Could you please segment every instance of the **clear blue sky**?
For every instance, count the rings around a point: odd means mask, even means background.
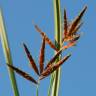
[[[36,32],[32,23],[32,21],[39,25],[42,30],[45,31],[49,38],[54,42],[54,26],[53,5],[53,0],[4,0],[0,0],[0,7],[2,8],[4,16],[5,23],[11,50],[14,65],[29,73],[36,78],[37,78],[33,71],[28,65],[28,61],[24,52],[22,45],[24,41],[28,46],[31,52],[34,56],[36,63],[38,64],[39,49],[41,44],[41,39],[40,34]],[[96,22],[96,0],[61,0],[61,4],[62,16],[63,14],[63,9],[65,8],[67,9],[67,13],[70,21],[81,11],[85,4],[89,7],[86,13],[83,18],[84,24],[81,29],[80,31],[84,33],[83,34],[79,41],[77,46],[68,51],[68,52],[72,52],[72,56],[62,67],[62,77],[61,81],[60,94],[59,96],[96,96],[96,55],[95,57],[96,49],[96,26],[95,28]],[[8,74],[3,53],[2,47],[0,41],[0,96],[13,96],[13,92],[12,91]],[[17,83],[19,88],[20,96],[36,96],[36,86],[30,82],[24,79],[20,76],[16,74]],[[49,77],[41,81],[39,89],[40,95],[38,96],[47,96],[47,91],[49,83]],[[46,59],[45,64],[53,55],[53,51],[47,44],[46,49]]]

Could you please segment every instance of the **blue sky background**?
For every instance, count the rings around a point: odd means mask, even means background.
[[[24,42],[27,44],[37,64],[38,64],[39,49],[40,49],[41,42],[41,38],[40,34],[36,31],[32,23],[32,21],[40,27],[47,34],[50,39],[54,42],[54,23],[53,4],[52,0],[4,0],[0,0],[0,7],[2,8],[8,36],[8,38],[10,45],[12,56],[14,65],[29,73],[34,77],[37,78],[37,77],[31,69],[28,64],[28,61],[24,52],[22,44]],[[84,33],[83,34],[76,47],[72,48],[66,52],[64,53],[72,52],[72,56],[71,57],[62,67],[62,74],[60,90],[60,95],[58,96],[96,96],[96,58],[95,54],[96,46],[96,26],[95,28],[96,22],[96,0],[61,0],[61,4],[62,16],[63,14],[63,9],[66,7],[69,20],[70,21],[81,11],[85,4],[89,7],[86,13],[83,18],[84,24],[81,29],[80,31]],[[5,60],[3,53],[1,42],[0,43],[0,96],[13,96],[13,94],[9,78]],[[16,77],[20,94],[20,96],[36,96],[36,86],[30,82],[24,79],[16,73]],[[47,96],[47,92],[50,78],[49,77],[41,81],[39,89],[39,96]],[[46,48],[46,58],[45,65],[51,57],[52,57],[54,53],[52,49],[47,45]]]

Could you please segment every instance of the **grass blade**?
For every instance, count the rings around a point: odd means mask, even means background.
[[[11,64],[9,65],[13,65],[12,59],[9,46],[8,41],[8,40],[5,28],[4,23],[4,22],[3,18],[2,13],[0,8],[0,35],[3,49],[6,61],[6,63]],[[19,96],[19,93],[16,81],[14,71],[13,73],[13,69],[12,71],[9,67],[8,69],[9,73],[12,86],[14,94],[14,96]]]

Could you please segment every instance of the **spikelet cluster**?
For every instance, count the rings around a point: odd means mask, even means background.
[[[26,55],[29,61],[32,68],[37,75],[38,75],[39,79],[40,80],[41,80],[48,76],[58,69],[62,64],[64,64],[65,61],[69,59],[68,58],[72,55],[70,54],[69,54],[65,56],[59,61],[57,63],[55,62],[57,57],[61,54],[62,51],[67,49],[73,46],[78,42],[76,41],[80,38],[80,34],[77,33],[81,26],[82,26],[82,22],[81,21],[82,17],[85,12],[87,8],[87,6],[85,6],[83,10],[80,13],[72,22],[69,26],[68,24],[67,15],[65,8],[64,11],[64,28],[63,32],[62,43],[67,42],[67,44],[66,45],[62,45],[62,46],[59,51],[54,44],[42,30],[36,25],[35,26],[36,31],[39,32],[42,37],[42,44],[40,49],[39,60],[38,59],[39,63],[39,69],[37,66],[34,59],[33,58],[26,44],[24,42],[23,44]],[[38,84],[37,80],[34,79],[36,78],[34,78],[27,73],[16,67],[8,64],[9,67],[11,68],[20,75],[26,79],[34,83],[34,84]],[[45,50],[46,48],[45,47],[47,43],[52,49],[56,51],[56,53],[50,60],[46,65],[44,69],[45,55]],[[57,64],[54,64],[55,63]]]

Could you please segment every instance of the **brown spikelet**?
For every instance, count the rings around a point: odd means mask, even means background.
[[[38,76],[39,74],[39,72],[37,67],[32,57],[32,56],[29,51],[26,45],[23,43],[24,49],[28,58],[30,62],[31,66],[33,69],[37,74]]]
[[[64,37],[64,42],[68,42],[73,39],[73,35],[69,36],[68,35],[65,39]]]
[[[44,36],[42,43],[42,45],[40,51],[39,61],[40,67],[40,73],[42,73],[44,68],[44,60],[45,54],[44,56],[45,50],[45,38]]]
[[[75,39],[73,42],[69,42],[67,45],[63,46],[66,50],[67,49],[75,45],[76,43]]]
[[[87,6],[84,7],[84,8],[80,13],[75,19],[72,23],[68,33],[70,37],[71,34],[77,26],[79,23],[87,8]]]
[[[44,32],[42,32],[42,30],[36,25],[35,24],[35,28],[37,31],[38,32],[42,35],[42,37],[46,36]]]
[[[21,70],[11,65],[7,64],[8,66],[8,67],[12,68],[13,71],[15,71],[20,75],[26,79],[30,81],[35,84],[38,84],[38,82],[32,77],[28,74]]]
[[[56,51],[58,51],[58,50],[52,42],[47,36],[44,32],[42,32],[40,28],[36,25],[35,26],[36,30],[43,36],[41,37],[45,37],[46,44],[47,42],[50,46],[52,48]]]
[[[68,33],[68,24],[67,20],[66,9],[64,9],[64,32],[62,40],[63,43],[64,41],[64,37],[65,39]]]
[[[46,77],[59,68],[71,55],[72,54],[70,54],[66,56],[61,60],[59,61],[55,64],[51,66],[51,65],[45,70],[44,70],[39,78],[40,80]]]
[[[55,63],[54,62],[59,55],[60,55],[62,51],[71,47],[75,45],[76,42],[74,41],[75,42],[70,42],[66,45],[61,48],[55,55],[48,63],[46,67],[44,68],[46,69],[51,65],[53,64],[51,63]]]
[[[77,31],[80,29],[83,24],[84,23],[81,23],[73,30],[72,35],[76,35]]]
[[[73,42],[77,41],[80,37],[80,35],[77,35],[70,41]]]
[[[45,68],[46,69],[52,64],[61,53],[63,49],[62,49],[60,50],[59,50],[51,60],[50,60]]]
[[[67,20],[66,10],[64,8],[64,36],[65,38],[68,32],[66,31],[68,31],[68,27]]]
[[[50,46],[52,48],[56,51],[58,51],[58,50],[52,42],[47,36],[45,39],[46,41]]]

